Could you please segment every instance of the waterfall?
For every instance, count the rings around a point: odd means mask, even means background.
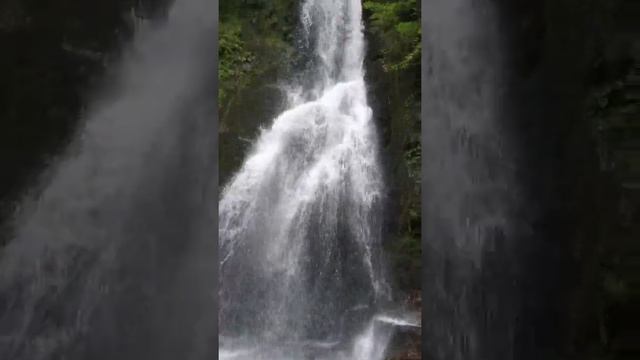
[[[506,118],[505,113],[508,86],[505,53],[500,31],[501,19],[498,6],[492,0],[429,0],[423,3],[424,54],[422,92],[424,98],[423,155],[425,167],[423,186],[424,201],[423,210],[425,246],[423,280],[426,296],[423,309],[424,355],[429,359],[513,359],[514,328],[519,319],[509,317],[519,305],[515,289],[519,286],[512,270],[520,259],[512,255],[518,246],[517,235],[524,227],[516,221],[524,209],[518,198],[522,195],[516,180],[517,151],[509,126],[518,120]]]
[[[177,0],[163,24],[142,26],[119,65],[112,69],[113,90],[89,108],[73,144],[42,178],[39,186],[27,195],[14,220],[14,236],[0,252],[0,358],[10,360],[91,359],[174,359],[177,352],[181,359],[204,358],[215,355],[215,303],[211,302],[212,282],[216,273],[215,254],[215,164],[217,147],[215,129],[215,48],[216,2],[207,0]]]
[[[274,119],[270,127],[260,133],[244,163],[224,188],[219,205],[220,289],[219,327],[221,334],[220,358],[300,359],[304,356],[331,359],[375,359],[382,358],[388,331],[381,331],[373,315],[381,304],[390,299],[390,290],[384,276],[380,250],[381,234],[380,209],[383,185],[375,128],[367,100],[363,69],[364,45],[361,0],[307,0],[302,3],[300,13],[304,50],[313,55],[310,64],[299,81],[290,87],[288,109]]]

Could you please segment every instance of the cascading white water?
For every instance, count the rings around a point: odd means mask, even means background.
[[[90,359],[175,359],[176,352],[183,359],[205,359],[215,346],[206,344],[201,337],[215,338],[215,304],[211,300],[211,283],[216,271],[214,241],[215,177],[215,122],[212,113],[213,84],[216,55],[214,38],[217,15],[216,2],[207,0],[176,0],[165,23],[158,27],[142,26],[121,63],[112,73],[116,84],[112,95],[90,108],[73,146],[42,180],[41,189],[29,194],[15,220],[15,236],[0,252],[0,358],[9,360]]]
[[[225,187],[219,204],[220,266],[220,297],[219,326],[222,335],[220,358],[299,359],[309,350],[315,358],[338,359],[377,359],[383,356],[389,332],[381,330],[374,318],[376,306],[390,297],[390,289],[384,278],[380,258],[381,222],[379,218],[383,185],[372,113],[367,101],[363,67],[364,49],[361,0],[305,0],[301,7],[303,42],[314,57],[306,79],[291,86],[289,109],[276,118],[270,128],[261,132],[244,164]]]

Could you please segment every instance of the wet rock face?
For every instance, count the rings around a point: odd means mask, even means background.
[[[422,359],[421,354],[421,328],[412,326],[396,326],[394,334],[389,347],[388,358],[390,360],[415,360]]]
[[[518,216],[528,229],[528,233],[515,253],[522,269],[516,277],[518,292],[523,296],[516,302],[519,308],[515,313],[522,325],[515,327],[518,359],[571,355],[582,359],[598,341],[605,325],[598,325],[599,278],[600,262],[605,262],[597,248],[607,247],[618,236],[607,230],[613,189],[598,168],[597,131],[587,109],[593,87],[601,84],[608,75],[610,81],[616,81],[614,74],[628,56],[618,50],[625,33],[624,13],[629,11],[622,0],[616,4],[600,0],[578,1],[572,0],[535,2],[498,0],[504,45],[507,52],[507,75],[504,100],[504,122],[510,124],[510,132],[519,144],[518,181],[524,187],[523,200],[529,207]],[[496,253],[493,268],[501,270],[504,253]]]
[[[515,351],[519,359],[548,358],[565,353],[570,325],[568,297],[575,282],[577,264],[571,250],[579,241],[588,247],[594,244],[593,239],[578,233],[595,234],[591,216],[585,209],[594,209],[593,200],[596,156],[590,133],[590,123],[585,119],[583,105],[587,90],[584,81],[592,55],[588,51],[592,40],[587,30],[592,24],[595,0],[585,7],[583,2],[567,0],[563,1],[525,2],[498,1],[503,29],[505,47],[507,54],[507,79],[504,112],[505,123],[509,122],[511,134],[518,144],[518,182],[523,188],[523,202],[528,208],[517,216],[528,231],[517,241],[521,244],[515,253],[508,254],[520,260],[520,270],[513,280],[519,284],[513,289],[521,295],[516,304],[514,332]],[[496,254],[495,270],[500,268],[501,260],[506,254]]]

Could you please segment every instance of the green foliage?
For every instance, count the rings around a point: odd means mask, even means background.
[[[417,14],[417,1],[413,0],[366,0],[364,3],[364,8],[372,12],[372,16],[373,24],[380,29],[387,30],[394,27],[399,23],[413,17]]]
[[[420,14],[417,0],[366,0],[363,7],[370,13],[371,25],[372,31],[381,38],[384,44],[384,49],[382,52],[384,70],[390,72],[394,72],[408,69],[419,64],[421,49],[420,41],[421,37],[421,28],[419,20]]]
[[[419,4],[418,0],[365,0],[363,5],[365,10],[364,14],[370,41],[370,60],[375,63],[372,69],[383,72],[373,82],[381,98],[385,98],[389,113],[387,133],[389,141],[387,145],[394,164],[391,169],[391,181],[398,189],[397,205],[399,209],[395,215],[398,226],[394,231],[394,239],[388,249],[396,282],[399,288],[406,291],[416,290],[420,288],[421,251],[421,205],[420,198],[421,190],[420,95],[420,82],[421,34]]]
[[[227,100],[228,95],[233,89],[242,85],[246,80],[247,76],[251,71],[256,58],[251,51],[247,50],[245,42],[241,39],[241,24],[237,21],[228,21],[220,24],[219,33],[219,77],[220,81],[219,98],[221,103]]]
[[[229,0],[221,0],[220,5],[219,52],[219,100],[220,108],[228,108],[233,100],[233,95],[257,81],[260,75],[276,72],[284,64],[283,59],[287,59],[291,50],[292,36],[296,18],[294,15],[296,10],[294,0],[247,0],[243,1]]]

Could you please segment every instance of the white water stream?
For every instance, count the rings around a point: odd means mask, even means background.
[[[375,128],[367,99],[363,68],[364,46],[361,0],[305,0],[301,8],[303,42],[314,57],[303,83],[291,85],[289,94],[290,106],[261,133],[241,168],[224,188],[219,206],[220,228],[220,359],[382,359],[393,328],[375,318],[379,305],[390,298],[390,290],[384,276],[380,250],[381,232],[380,208],[383,186]]]

